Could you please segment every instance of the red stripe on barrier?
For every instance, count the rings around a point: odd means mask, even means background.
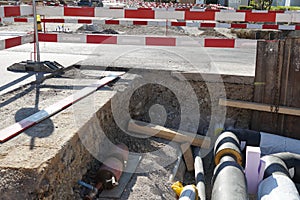
[[[152,10],[152,8],[138,8],[138,10]]]
[[[227,48],[234,48],[235,44],[235,40],[233,39],[205,39],[204,42],[204,47],[210,47]]]
[[[262,27],[262,29],[278,29],[279,27],[279,25],[273,24],[263,24]]]
[[[105,24],[119,25],[119,20],[105,20]]]
[[[247,28],[247,24],[231,24],[231,28],[237,28],[246,29]]]
[[[155,17],[155,11],[151,10],[125,10],[125,18],[139,18],[150,19],[154,19]]]
[[[19,16],[21,15],[20,8],[19,6],[4,6],[4,16],[6,17]]]
[[[39,33],[39,41],[44,42],[58,42],[58,36],[59,35],[55,34]]]
[[[149,37],[144,38],[146,39],[146,45],[161,46],[176,46],[176,39],[174,38],[165,38]]]
[[[73,7],[64,7],[64,16],[78,16],[91,17],[95,17],[95,9],[92,7],[81,7],[77,8]]]
[[[267,12],[272,13],[284,13],[286,11],[282,10],[270,10]]]
[[[200,27],[203,28],[217,27],[216,26],[216,24],[214,23],[200,23]]]
[[[190,10],[190,8],[175,8],[175,11],[186,11]]]
[[[92,22],[92,20],[84,19],[78,19],[78,23],[87,24],[91,24]]]
[[[5,39],[5,49],[21,45],[22,44],[21,41],[21,37],[19,36],[20,37],[8,38],[10,39]]]
[[[54,23],[65,23],[65,20],[63,19],[41,19],[41,22]]]
[[[195,11],[186,11],[185,14],[185,18],[183,19],[188,20],[213,20],[214,22],[215,18],[215,11],[207,11],[203,12]]]
[[[26,18],[14,18],[14,22],[28,22],[28,19]]]
[[[133,21],[133,25],[148,25],[148,22],[146,21]]]
[[[116,36],[112,36],[98,35],[87,35],[87,43],[102,44],[117,44],[117,38]]]
[[[258,22],[275,22],[276,18],[276,13],[246,13],[245,21]]]
[[[300,30],[300,25],[296,25],[295,28],[295,30]]]
[[[171,26],[186,26],[186,22],[171,22]]]
[[[123,7],[109,7],[109,9],[123,9]]]

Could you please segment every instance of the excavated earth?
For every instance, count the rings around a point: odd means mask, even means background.
[[[183,77],[171,71],[156,70],[148,71],[137,69],[123,75],[121,79],[99,90],[92,95],[54,116],[27,130],[11,140],[0,145],[0,185],[1,199],[81,199],[87,194],[88,190],[77,184],[78,179],[95,185],[95,176],[103,159],[107,153],[107,143],[124,143],[128,146],[130,153],[141,155],[141,160],[136,170],[126,187],[120,199],[177,199],[170,187],[169,177],[173,173],[173,169],[180,151],[177,144],[159,138],[140,138],[126,132],[127,118],[120,118],[124,113],[124,103],[129,95],[129,116],[135,119],[152,122],[176,129],[182,124],[181,129],[200,134],[206,134],[211,124],[216,129],[222,120],[212,114],[212,106],[221,114],[225,109],[217,106],[220,97],[225,97],[242,100],[253,100],[253,77],[241,77],[224,75],[221,83],[212,78],[207,82],[198,74],[187,74]],[[94,83],[100,77],[104,76],[109,72],[103,72],[97,66],[88,70],[82,70],[77,65],[62,74],[46,79],[43,83],[32,83],[1,96],[0,102],[1,122],[0,129],[4,128],[77,92],[84,87]],[[241,128],[248,128],[252,112],[239,109],[226,109],[227,126],[235,126]],[[165,35],[165,27],[141,27],[101,26],[98,30],[113,28],[120,34],[138,34]],[[212,154],[207,151],[204,163],[207,176],[205,180],[207,188],[206,192],[209,200],[211,187],[210,182],[213,170]],[[179,94],[175,94],[168,88],[163,86],[164,81],[172,81],[165,84],[180,88],[187,88],[192,87],[196,95],[196,102],[191,101],[189,90],[180,90]],[[0,27],[6,31],[32,31],[31,25],[17,24]],[[222,37],[227,37],[222,34],[212,31],[190,30],[190,35]],[[180,180],[187,184],[194,183],[193,172],[187,172],[184,176],[179,174],[175,180]],[[178,28],[170,28],[167,35],[179,35],[188,34],[185,30]],[[194,110],[194,104],[198,104],[201,115],[199,122],[193,122],[198,116],[188,116]],[[82,31],[82,25],[65,25],[73,31]],[[148,84],[140,86],[140,84],[154,79],[156,76],[159,84]],[[188,106],[183,108],[177,96],[183,97]],[[53,32],[58,25],[49,24],[46,29]],[[220,90],[219,84],[225,85],[226,97]],[[162,154],[157,155],[156,150],[163,149]]]

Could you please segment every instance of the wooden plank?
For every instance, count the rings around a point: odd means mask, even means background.
[[[220,98],[222,99],[219,99],[219,105],[233,107],[247,109],[255,110],[257,111],[272,112],[271,110],[271,106],[267,104],[266,104],[251,102],[236,100],[224,99]],[[291,107],[279,106],[279,108],[278,113],[283,114],[293,115],[296,116],[300,116],[300,109]]]
[[[286,40],[284,59],[284,63],[285,69],[283,72],[281,88],[281,104],[290,107],[295,107],[300,108],[300,89],[299,85],[300,79],[300,47],[299,49],[300,42],[300,38],[290,38]],[[300,135],[298,134],[300,130],[300,126],[298,125],[300,121],[300,116],[280,116],[280,120],[279,124],[280,124],[282,128],[282,132],[284,132],[285,136],[290,137],[297,139],[300,139]]]
[[[118,186],[110,190],[105,190],[100,193],[99,197],[102,198],[109,198],[120,199],[123,192],[124,192],[127,185],[136,169],[142,157],[141,156],[133,155],[129,154],[126,168],[125,169],[120,178],[119,183],[118,181],[119,185]]]
[[[94,84],[84,88],[76,93],[67,97],[64,99],[38,112],[16,123],[1,130],[0,131],[0,141],[1,143],[6,141],[16,136],[29,128],[50,117],[69,107],[75,103],[86,97],[94,92],[98,89],[106,85],[114,80],[120,76],[112,75],[111,76],[107,76],[101,79]]]
[[[128,131],[132,131],[133,132],[151,136],[159,137],[164,139],[171,140],[173,141],[182,143],[183,142],[188,142],[195,146],[198,146],[207,149],[210,147],[211,141],[209,137],[207,137],[183,131],[175,131],[161,126],[133,120],[130,120],[128,124]]]
[[[184,143],[180,145],[184,160],[186,165],[187,171],[193,171],[194,169],[194,160],[192,152],[190,145],[190,143]]]
[[[272,104],[274,103],[276,79],[276,74],[278,66],[279,41],[259,41],[257,47],[256,69],[255,72],[254,96],[253,101],[259,103]],[[254,111],[251,124],[251,129],[259,131],[263,130],[267,132],[278,132],[274,125],[277,124],[276,118],[277,118],[276,114],[272,113],[263,113]]]

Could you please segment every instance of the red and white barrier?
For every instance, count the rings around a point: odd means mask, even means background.
[[[0,131],[0,142],[4,142],[12,138],[21,133],[29,128],[50,117],[58,113],[74,104],[84,98],[96,91],[98,89],[106,85],[119,77],[119,76],[115,75],[111,75],[105,77],[98,81],[94,84],[84,88],[76,93],[40,111],[8,127],[1,130]]]
[[[33,11],[32,6],[26,5],[22,5],[20,6],[0,6],[0,18],[7,17],[25,16],[33,15]]]
[[[256,49],[257,40],[237,39],[232,39],[210,38],[202,38],[178,37],[152,36],[142,36],[120,35],[84,34],[67,34],[45,33],[39,33],[39,42],[50,42],[73,43],[101,44],[127,45],[153,46],[167,46],[190,47],[204,47],[227,48],[237,48]]]
[[[28,43],[30,43],[34,42],[34,35],[32,34],[28,34],[26,35],[20,36],[8,38],[9,39],[0,40],[0,50],[6,49],[17,46],[22,45]]]
[[[244,29],[262,29],[285,30],[300,30],[300,25],[290,25],[268,24],[262,24],[240,23],[224,23],[191,21],[166,20],[144,19],[111,19],[113,18],[105,19],[97,19],[75,18],[49,18],[45,19],[41,19],[42,22],[49,23],[64,23],[87,24],[94,24],[117,25],[126,25],[124,26],[132,25],[155,26],[186,26],[190,27],[209,28],[223,28]],[[14,18],[0,18],[0,22],[8,23],[19,22],[33,22],[33,18]]]
[[[143,9],[133,8],[117,9],[113,9],[98,7],[38,7],[37,10],[39,15],[52,16],[61,16],[94,17],[126,18],[153,19],[170,19],[193,20],[225,21],[248,22],[273,22],[300,23],[300,12],[292,11],[285,12],[279,11],[280,12],[268,11],[234,11],[228,10],[224,11],[218,10],[210,10],[192,9],[184,10],[180,11],[175,9],[170,10],[166,9]]]

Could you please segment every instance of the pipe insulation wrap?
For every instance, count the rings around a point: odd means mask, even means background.
[[[287,167],[284,162],[279,158],[274,156],[268,155],[261,158],[265,163],[264,175],[263,177],[264,179],[269,177],[270,176],[275,173],[278,174],[283,174],[290,178],[290,175]]]
[[[260,132],[261,138],[260,144],[261,150],[262,155],[266,155],[271,154],[282,152],[289,152],[293,153],[300,154],[300,142],[299,140],[281,136],[276,135],[262,132]]]
[[[236,163],[235,159],[230,156],[224,156],[221,160],[219,165],[215,168],[214,175],[212,182],[213,182],[213,186],[211,200],[239,200],[243,199],[244,200],[248,199],[248,195],[247,191],[246,180],[242,167],[238,164]]]
[[[205,177],[204,166],[201,151],[202,150],[198,147],[194,147],[193,150],[194,164],[195,178],[196,186],[198,193],[198,198],[201,200],[206,200],[205,182]]]
[[[260,132],[246,129],[231,129],[230,132],[234,133],[241,142],[244,141],[246,142],[246,146],[254,146],[258,147],[260,144],[261,139],[261,135]]]
[[[300,200],[299,194],[296,187],[292,180],[288,177],[282,174],[273,174],[267,178],[262,181],[259,185],[258,190],[258,194],[257,199],[260,200]]]
[[[278,157],[272,155],[268,155],[261,158],[265,163],[264,178],[264,180],[260,182],[258,189],[258,200],[280,200],[284,199],[293,200],[300,200],[299,194],[296,187],[294,183],[290,178],[290,177],[287,166],[286,166],[285,162]]]
[[[226,155],[230,155],[235,157],[236,162],[241,165],[242,165],[242,159],[240,147],[239,140],[235,134],[231,132],[227,131],[220,134],[215,143],[214,151],[215,155],[214,161],[215,159],[215,164],[217,165],[219,164],[222,157]]]
[[[287,152],[284,152],[280,153],[272,154],[272,156],[279,158],[284,162],[288,169],[292,169],[290,173],[290,177],[291,176],[293,181],[297,183],[300,183],[300,155],[298,154]],[[291,173],[292,171],[292,175]]]
[[[196,187],[198,191],[198,195],[199,199],[204,200],[206,199],[205,188],[205,182],[204,171],[202,158],[200,156],[196,156],[194,162],[195,175]]]
[[[195,186],[193,185],[188,185],[184,187],[180,195],[179,200],[198,200],[197,190]]]

